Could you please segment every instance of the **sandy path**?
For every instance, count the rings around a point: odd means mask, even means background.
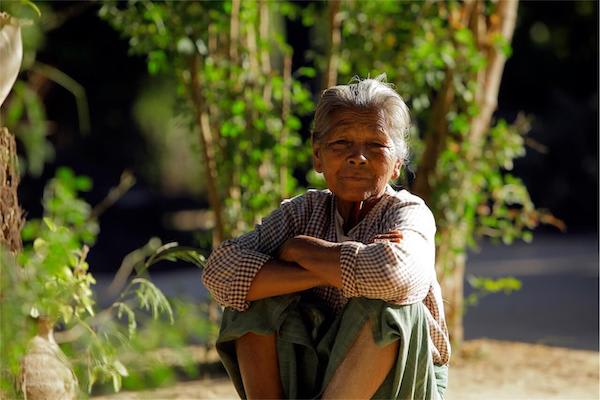
[[[520,343],[489,340],[466,341],[462,357],[454,357],[450,372],[450,385],[446,396],[448,400],[498,399],[600,399],[599,374],[599,353],[591,351],[584,351]],[[213,379],[180,383],[172,387],[140,392],[125,392],[110,396],[94,397],[93,400],[127,400],[154,399],[169,400],[214,399],[237,398],[234,389],[226,378]]]

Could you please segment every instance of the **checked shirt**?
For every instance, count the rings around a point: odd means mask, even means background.
[[[384,300],[399,305],[405,305],[423,302],[426,308],[433,360],[436,365],[446,364],[451,353],[440,288],[435,271],[435,247],[434,240],[436,229],[433,215],[422,199],[405,190],[396,191],[388,185],[383,196],[361,221],[349,231],[342,235],[336,205],[336,197],[328,190],[310,190],[302,195],[282,202],[280,207],[256,225],[254,230],[239,237],[222,243],[209,257],[203,276],[203,282],[219,304],[240,311],[246,310],[250,304],[245,299],[253,279],[264,263],[271,259],[281,245],[288,239],[298,235],[306,235],[334,242],[340,242],[342,287],[319,287],[310,290],[338,313],[351,297],[364,297]],[[404,238],[398,243],[372,240],[376,235],[385,233],[400,229]]]

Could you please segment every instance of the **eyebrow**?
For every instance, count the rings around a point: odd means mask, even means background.
[[[390,136],[384,128],[379,124],[366,124],[358,123],[350,121],[341,121],[333,125],[329,128],[326,134],[330,134],[337,131],[338,129],[346,127],[350,127],[358,125],[361,125],[366,127],[373,132],[374,132],[379,136],[383,136],[387,137],[391,139]]]

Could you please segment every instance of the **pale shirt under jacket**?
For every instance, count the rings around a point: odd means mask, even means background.
[[[436,365],[446,364],[450,356],[450,346],[441,293],[435,270],[435,246],[434,242],[436,227],[432,213],[422,199],[406,190],[396,191],[388,185],[383,196],[359,223],[345,234],[341,228],[336,206],[336,197],[328,190],[309,190],[302,195],[282,202],[280,207],[256,225],[254,230],[239,237],[222,243],[208,258],[202,281],[219,304],[240,311],[247,310],[249,303],[246,298],[251,283],[263,264],[272,258],[280,246],[288,239],[298,235],[306,235],[334,242],[340,242],[342,287],[318,287],[311,290],[336,312],[340,312],[350,297],[363,297],[381,299],[394,304],[405,305],[423,302],[426,308],[433,360]],[[404,237],[398,244],[387,241],[373,241],[374,236],[399,229]]]

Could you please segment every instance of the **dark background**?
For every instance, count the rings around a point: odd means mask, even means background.
[[[546,149],[543,153],[528,147],[527,156],[516,161],[513,174],[524,179],[536,207],[547,209],[567,224],[567,233],[598,233],[598,2],[564,2],[521,2],[517,26],[513,40],[513,53],[506,65],[500,92],[497,116],[513,121],[519,111],[532,118],[532,129],[528,136]],[[68,165],[77,173],[90,176],[94,182],[94,189],[84,197],[93,204],[97,204],[118,181],[123,169],[138,171],[149,153],[132,115],[132,104],[148,76],[145,59],[128,55],[128,44],[108,24],[97,17],[97,5],[83,7],[79,14],[48,34],[44,48],[37,55],[38,61],[55,66],[73,78],[85,88],[90,111],[91,133],[84,136],[79,133],[75,103],[71,94],[58,86],[50,87],[45,97],[48,119],[54,122],[51,138],[57,155],[40,178],[25,177],[20,186],[20,200],[29,217],[39,217],[42,211],[40,201],[44,184],[54,173],[57,166]],[[146,243],[151,236],[158,236],[164,241],[176,240],[184,244],[194,244],[193,234],[167,230],[161,222],[165,212],[208,206],[202,199],[167,197],[145,182],[138,177],[137,185],[102,216],[100,236],[90,255],[92,271],[115,271],[125,254]],[[288,24],[291,40],[298,53],[308,35],[307,29],[297,24]],[[72,7],[74,3],[56,2],[51,7],[60,10]],[[553,227],[539,227],[538,232],[559,232]],[[296,69],[304,59],[294,58]]]

